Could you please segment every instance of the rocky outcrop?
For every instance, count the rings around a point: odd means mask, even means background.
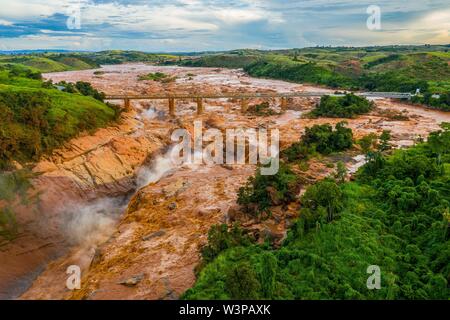
[[[151,154],[161,149],[167,142],[160,138],[161,132],[157,126],[154,132],[136,133],[136,128],[145,124],[137,120],[135,110],[123,115],[121,122],[114,126],[98,130],[94,135],[83,135],[72,140],[49,156],[34,165],[33,172],[37,175],[32,182],[34,193],[39,195],[39,202],[17,210],[17,219],[22,229],[18,238],[0,248],[0,258],[2,265],[0,276],[0,297],[12,298],[21,293],[24,289],[43,268],[47,262],[64,253],[69,246],[63,225],[67,220],[65,214],[69,207],[86,203],[106,196],[111,197],[127,194],[135,189],[135,177],[138,170]]]

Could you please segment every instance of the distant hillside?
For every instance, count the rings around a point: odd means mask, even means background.
[[[6,55],[0,56],[0,67],[27,66],[33,72],[54,72],[97,68],[106,64],[120,64],[130,62],[141,62],[164,65],[175,65],[199,67],[243,68],[250,76],[322,85],[341,90],[393,91],[414,92],[419,88],[426,96],[416,100],[437,108],[446,110],[450,108],[448,101],[450,97],[450,45],[420,46],[345,47],[321,47],[265,51],[252,49],[242,49],[223,52],[205,52],[176,54],[150,53],[135,51],[112,50],[97,52],[37,52],[28,54]],[[434,94],[441,94],[440,100],[429,96]]]
[[[134,51],[128,51],[112,50],[114,51],[90,52],[50,52],[23,54],[16,54],[0,55],[0,65],[7,65],[18,64],[30,67],[40,72],[44,73],[98,68],[102,65],[107,64],[119,64],[129,62],[138,62],[161,63],[168,61],[178,61],[178,57],[173,55],[165,54],[157,54]]]
[[[450,93],[450,44],[442,46],[395,46],[373,47],[322,47],[267,51],[246,49],[212,54],[202,54],[196,57],[186,58],[179,62],[182,66],[189,66],[244,68],[251,76],[272,78],[303,83],[303,82],[324,85],[335,88],[381,91],[409,91],[414,92],[418,87],[422,92],[439,93]]]

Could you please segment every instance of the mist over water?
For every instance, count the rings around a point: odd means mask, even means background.
[[[81,204],[77,203],[68,205],[63,210],[65,213],[65,220],[63,223],[63,231],[66,236],[68,241],[73,244],[90,245],[97,244],[104,241],[113,233],[116,222],[126,206],[123,201],[123,197],[117,198],[103,198],[87,204]]]
[[[142,111],[141,115],[144,119],[149,120],[151,120],[159,117],[159,112],[155,109],[157,108],[150,108]]]
[[[135,105],[139,111],[138,119],[143,120],[165,119],[166,112],[165,111],[156,109],[154,106],[148,106],[147,104],[140,102],[135,102]]]
[[[140,169],[138,173],[136,181],[137,187],[139,189],[151,183],[155,183],[168,174],[172,172],[176,169],[176,165],[172,159],[172,149],[169,149],[165,154],[159,155],[151,162],[150,166],[145,166]]]

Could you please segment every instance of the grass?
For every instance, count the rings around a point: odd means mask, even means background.
[[[40,74],[34,69],[21,64],[14,63],[3,65],[0,70],[0,169],[9,169],[13,160],[23,163],[27,163],[31,161],[37,161],[41,155],[49,152],[85,130],[92,132],[97,128],[106,126],[111,122],[117,119],[119,110],[92,97],[83,95],[79,93],[71,93],[59,91],[51,86],[44,87],[44,83],[40,79]]]

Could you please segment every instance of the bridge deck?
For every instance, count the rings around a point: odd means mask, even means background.
[[[283,98],[306,97],[320,97],[325,95],[342,96],[345,94],[337,94],[326,92],[289,92],[287,93],[234,93],[212,94],[205,93],[205,94],[200,93],[188,94],[167,94],[145,95],[107,95],[106,100],[149,100],[172,99],[199,99],[203,98],[210,99],[233,98],[238,99],[263,98]],[[357,96],[387,98],[411,98],[411,93],[385,92],[368,92],[366,93],[356,93]]]

